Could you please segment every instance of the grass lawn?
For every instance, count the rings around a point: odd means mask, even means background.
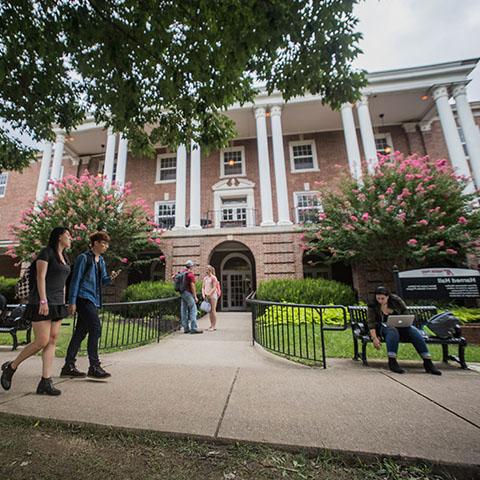
[[[102,336],[100,342],[100,351],[106,353],[118,351],[150,343],[156,341],[155,330],[150,326],[144,324],[120,321],[120,317],[111,315],[110,320],[103,323],[102,332]],[[72,333],[73,323],[73,319],[70,317],[63,320],[57,344],[56,352],[56,356],[61,358],[65,357],[67,349]],[[12,339],[10,334],[0,333],[0,345],[12,345]],[[22,331],[17,334],[19,342],[25,341],[26,336],[26,332]],[[79,356],[86,355],[86,340],[84,340]]]
[[[282,351],[288,356],[301,356],[313,360],[321,361],[321,344],[320,329],[318,324],[298,324],[294,326],[281,325],[277,328],[267,327],[263,330],[257,329],[257,340],[266,347],[270,345],[272,350]],[[353,342],[351,328],[344,331],[325,331],[325,342],[326,356],[333,358],[353,358]],[[411,344],[400,344],[398,358],[405,360],[421,360]],[[466,349],[466,362],[480,362],[480,345],[469,345]],[[367,355],[369,359],[379,358],[386,359],[386,348],[383,342],[381,350],[377,351],[371,344],[367,348]],[[441,345],[428,345],[434,361],[441,361],[442,357]],[[450,345],[449,354],[457,355],[459,349]],[[265,343],[261,342],[263,333]]]
[[[67,479],[86,480],[97,479],[108,480],[119,479],[142,480],[146,479],[187,480],[197,479],[208,480],[275,480],[279,479],[368,480],[456,480],[454,476],[444,471],[433,472],[431,467],[420,462],[409,466],[403,465],[397,460],[388,459],[368,460],[349,455],[333,454],[327,451],[307,453],[298,449],[295,453],[269,447],[239,443],[228,445],[190,439],[171,438],[156,432],[140,432],[96,426],[76,425],[0,414],[0,478],[12,480],[29,479]]]

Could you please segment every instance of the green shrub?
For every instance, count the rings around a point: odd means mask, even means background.
[[[163,281],[144,281],[139,283],[133,284],[127,287],[123,293],[122,301],[129,302],[136,301],[160,299],[178,296],[178,292],[174,290],[173,282]]]
[[[290,279],[286,280],[269,280],[260,283],[257,289],[257,299],[267,301],[291,303],[322,305],[342,305],[346,306],[355,304],[355,296],[353,290],[348,285],[335,281],[324,279]]]
[[[480,308],[455,307],[449,310],[464,323],[475,322],[480,322]]]
[[[17,278],[7,278],[0,275],[0,293],[6,297],[8,303],[16,303],[19,301],[15,297],[15,286],[18,280]]]
[[[258,322],[264,324],[265,326],[283,324],[297,325],[306,324],[320,324],[321,320],[321,316],[320,311],[312,308],[302,308],[283,306],[271,306],[266,308],[263,314],[258,317]],[[348,310],[344,310],[340,308],[334,308],[330,309],[326,309],[322,311],[323,324],[341,326],[344,322],[344,311],[346,316],[345,321],[349,323],[349,317]]]

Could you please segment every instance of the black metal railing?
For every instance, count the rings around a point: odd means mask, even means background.
[[[311,305],[273,302],[257,300],[254,292],[247,297],[247,304],[251,305],[252,317],[252,335],[253,343],[257,343],[267,349],[290,358],[317,362],[321,361],[325,369],[326,365],[325,331],[342,331],[349,328],[347,307],[340,305]]]
[[[111,303],[105,303],[99,313],[102,325],[102,333],[99,343],[99,349],[103,351],[113,349],[142,345],[159,339],[165,334],[179,329],[180,297],[171,297],[163,299],[143,301]],[[73,321],[73,329],[75,328],[76,320],[76,315]],[[86,344],[82,347],[86,349]]]

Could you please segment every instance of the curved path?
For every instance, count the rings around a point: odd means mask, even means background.
[[[425,375],[419,363],[412,363],[407,375],[393,375],[385,369],[385,362],[378,363],[378,368],[365,368],[351,360],[329,360],[328,369],[304,367],[279,358],[251,345],[250,313],[224,313],[219,315],[219,331],[190,336],[178,332],[155,344],[136,349],[102,356],[113,378],[105,382],[82,379],[55,381],[63,393],[57,399],[34,395],[40,367],[40,358],[29,359],[15,376],[12,391],[0,391],[0,412],[187,434],[217,439],[241,440],[428,459],[433,461],[476,465],[480,470],[480,375],[474,371],[462,371],[454,367],[445,369],[442,377]],[[0,363],[12,358],[11,352],[1,350]],[[87,361],[82,356],[78,366],[85,369]],[[59,372],[62,362],[58,358],[55,364]],[[200,325],[206,328],[207,320],[201,319]]]

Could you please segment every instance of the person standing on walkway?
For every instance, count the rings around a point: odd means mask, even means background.
[[[72,239],[70,231],[64,227],[57,227],[52,230],[47,247],[41,250],[34,262],[31,272],[31,286],[27,305],[24,316],[25,320],[31,321],[34,334],[34,341],[26,346],[13,361],[6,362],[2,366],[1,386],[6,390],[10,389],[13,375],[22,362],[42,350],[42,377],[36,391],[37,394],[44,394],[52,396],[60,395],[61,391],[53,386],[51,376],[56,344],[62,319],[69,315],[65,303],[65,292],[66,282],[70,272],[69,263],[64,251],[70,247]]]
[[[207,264],[206,271],[206,275],[203,279],[202,288],[202,295],[204,299],[210,303],[211,308],[209,314],[210,322],[210,326],[206,331],[215,331],[217,322],[216,311],[217,303],[221,292],[220,288],[220,284],[215,274],[215,270],[213,266]]]
[[[69,301],[69,312],[72,316],[77,312],[77,323],[68,347],[64,366],[61,371],[61,377],[90,377],[100,379],[108,378],[112,375],[106,372],[101,366],[98,354],[98,344],[101,337],[101,322],[97,311],[102,305],[102,286],[107,285],[118,276],[118,272],[112,272],[111,277],[107,274],[105,262],[102,256],[107,250],[109,246],[110,238],[106,232],[99,231],[90,236],[90,250],[79,255],[76,259],[70,284]],[[87,374],[78,370],[75,365],[76,357],[82,342],[88,334],[87,350],[90,364]]]
[[[402,315],[407,313],[407,306],[399,296],[392,294],[386,287],[380,286],[375,289],[375,299],[373,303],[368,306],[368,326],[374,346],[378,351],[381,347],[381,338],[385,339],[387,350],[389,368],[392,372],[400,374],[406,373],[404,369],[400,367],[397,361],[397,354],[400,340],[412,343],[414,347],[423,360],[425,371],[434,375],[441,375],[441,371],[436,368],[431,359],[431,355],[429,351],[421,331],[413,326],[401,328],[388,326],[387,321],[389,315]]]
[[[197,306],[198,300],[195,283],[196,279],[193,271],[194,263],[192,260],[188,260],[185,265],[186,269],[183,272],[183,288],[181,292],[181,320],[184,331],[184,333],[199,334],[204,332],[198,328],[197,319]]]

